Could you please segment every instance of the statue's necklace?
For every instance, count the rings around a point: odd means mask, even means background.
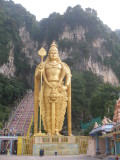
[[[52,76],[56,76],[55,75],[58,69],[57,67],[58,63],[50,63],[49,61],[50,69],[51,67],[51,72]]]
[[[59,64],[57,63],[52,63],[48,62],[51,67],[57,66]]]

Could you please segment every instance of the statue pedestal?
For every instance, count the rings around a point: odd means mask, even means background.
[[[77,143],[76,142],[76,137],[74,136],[45,136],[43,137],[39,136],[35,136],[33,147],[33,155],[39,156],[40,154],[40,150],[44,150],[44,155],[75,155],[79,154],[79,147]]]

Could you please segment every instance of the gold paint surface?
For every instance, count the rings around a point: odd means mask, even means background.
[[[40,123],[39,132],[38,129],[38,107],[40,107],[40,116],[42,119],[44,130],[46,131],[47,135],[52,135],[50,136],[56,135],[60,135],[60,133],[59,133],[62,129],[66,111],[67,109],[68,129],[68,134],[70,137],[72,133],[71,128],[71,72],[67,64],[63,63],[60,59],[58,52],[57,46],[56,46],[55,42],[53,42],[50,47],[48,54],[48,56],[45,62],[43,62],[43,59],[46,54],[45,48],[41,48],[38,53],[41,57],[41,62],[36,68],[35,73],[35,77],[34,98],[34,134],[38,134],[38,131],[42,136],[41,129],[41,120],[40,118]]]

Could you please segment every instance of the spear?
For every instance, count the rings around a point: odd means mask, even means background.
[[[44,70],[45,69],[41,68],[41,75],[40,88],[40,120],[39,129],[39,133],[41,133],[41,118],[43,117],[41,117],[42,103],[41,104],[42,96],[42,74]],[[38,55],[41,57],[41,61],[40,66],[42,67],[44,56],[46,56],[46,51],[43,47],[38,51]]]

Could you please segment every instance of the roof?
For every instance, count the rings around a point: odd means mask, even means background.
[[[112,132],[113,128],[113,124],[111,123],[109,124],[108,124],[101,126],[98,127],[93,129],[89,134],[91,136],[102,135],[103,132],[107,133]]]

